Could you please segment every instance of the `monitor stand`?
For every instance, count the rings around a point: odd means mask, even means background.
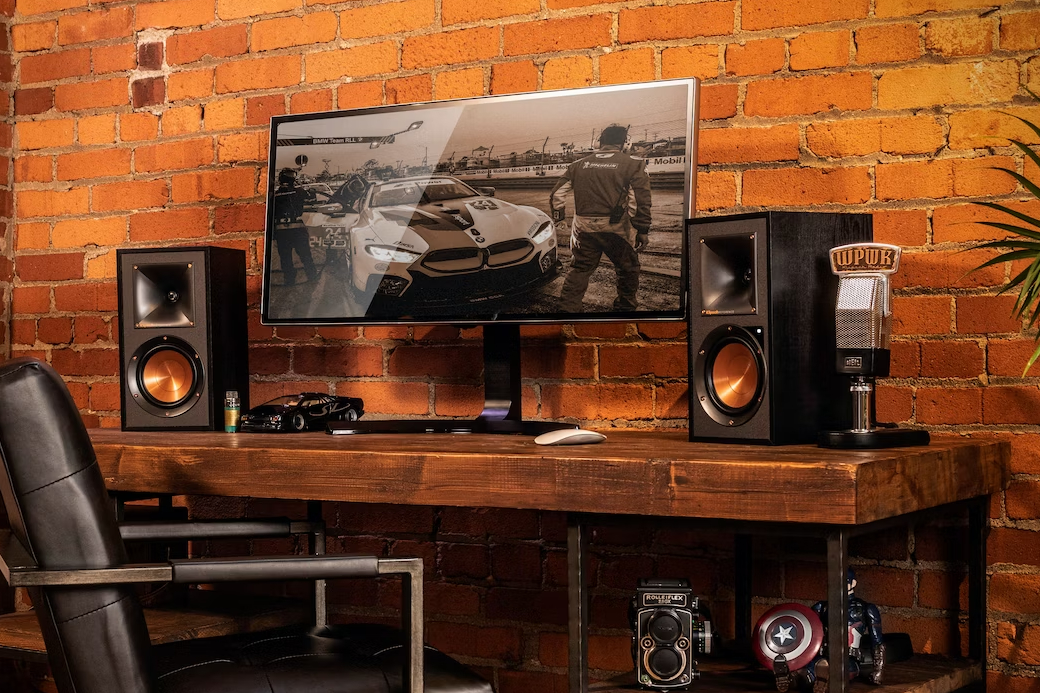
[[[475,420],[431,419],[418,420],[346,421],[329,422],[327,431],[332,434],[393,433],[480,433],[515,434],[536,436],[554,430],[579,428],[574,424],[540,421],[523,421],[521,414],[520,326],[516,324],[489,324],[483,326],[484,383],[485,401],[483,412]]]

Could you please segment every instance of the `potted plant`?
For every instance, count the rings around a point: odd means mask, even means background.
[[[1029,265],[1013,276],[1001,290],[1001,294],[1017,289],[1018,295],[1011,314],[1017,319],[1026,320],[1029,328],[1036,328],[1040,319],[1040,219],[1021,212],[999,203],[982,201],[973,203],[1009,216],[1021,223],[1007,223],[995,221],[980,221],[979,223],[1011,234],[1008,238],[979,244],[976,248],[992,248],[1004,251],[975,268],[976,271],[991,266],[1007,262],[1028,261]],[[992,167],[1016,179],[1034,198],[1040,200],[1040,186],[1016,171],[1002,167]],[[1025,154],[1040,169],[1040,155],[1025,143],[1011,138],[1011,143]],[[1023,371],[1023,377],[1040,356],[1040,332],[1034,337],[1036,347]],[[1024,118],[1011,114],[1004,114],[1019,120],[1040,138],[1040,126]],[[1026,87],[1027,92],[1040,102],[1040,98]]]

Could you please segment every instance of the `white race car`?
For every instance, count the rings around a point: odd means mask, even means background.
[[[375,183],[369,188],[359,206],[359,218],[349,233],[348,250],[351,280],[354,290],[371,298],[396,298],[417,302],[474,302],[522,292],[551,280],[557,273],[556,235],[551,219],[538,209],[496,199],[492,188],[475,189],[449,176],[421,176]]]

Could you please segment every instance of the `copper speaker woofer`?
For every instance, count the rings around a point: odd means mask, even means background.
[[[709,416],[718,423],[728,426],[739,426],[751,419],[761,404],[767,380],[766,364],[761,344],[753,332],[761,333],[761,328],[745,328],[733,325],[724,325],[715,329],[703,340],[694,364],[694,385],[700,405]]]
[[[201,398],[205,380],[203,366],[199,355],[184,341],[174,337],[162,336],[147,342],[134,353],[127,367],[127,383],[134,402],[155,414],[166,417],[178,416],[189,410]]]

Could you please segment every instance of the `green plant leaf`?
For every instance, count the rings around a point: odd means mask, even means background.
[[[1034,195],[1034,197],[1040,198],[1040,187],[1031,182],[1029,179],[1013,170],[1001,167],[991,167],[992,170],[1002,171],[1017,180],[1023,187]]]
[[[1023,123],[1028,127],[1036,134],[1040,137],[1040,127],[1032,122],[1026,119],[1014,114],[1006,112],[1002,112],[1003,114],[1018,120]],[[1037,96],[1031,92],[1028,92],[1035,97]],[[1010,141],[1014,142],[1014,140],[1010,140]]]
[[[1040,228],[1040,220],[1023,213],[1019,212],[1004,205],[997,203],[979,201],[972,204],[989,208],[1014,217],[1029,224]],[[978,223],[989,223],[987,222],[975,222]]]
[[[1040,231],[1035,231],[1026,228],[999,222],[979,221],[977,224],[999,229],[1015,235],[1020,235],[1040,241]],[[1005,242],[1003,240],[992,242]]]
[[[1011,140],[1012,143],[1018,148],[1030,159],[1038,166],[1040,166],[1040,156],[1029,146],[1017,140]]]
[[[1035,250],[1022,250],[1018,251],[1005,253],[985,262],[971,271],[977,271],[990,266],[1002,264],[1006,262],[1012,262],[1021,259],[1028,259],[1033,258],[1037,255]]]

